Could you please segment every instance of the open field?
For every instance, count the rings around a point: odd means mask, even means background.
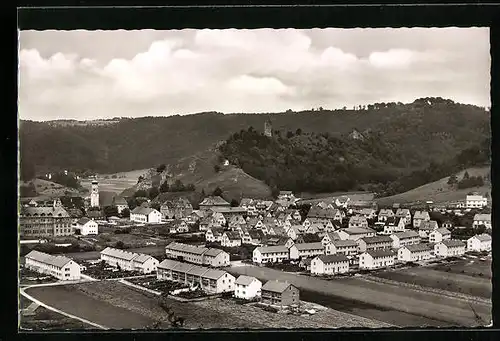
[[[371,282],[356,278],[341,278],[329,281],[317,278],[287,273],[269,268],[247,265],[227,268],[229,272],[235,275],[244,274],[256,277],[264,281],[274,279],[287,281],[304,290],[343,299],[348,302],[352,300],[355,307],[357,302],[372,305],[367,309],[360,308],[355,314],[400,326],[422,326],[422,316],[426,319],[426,325],[453,326],[475,326],[479,324],[467,301],[457,300],[434,293],[418,291],[403,287],[392,286],[380,283]],[[473,303],[474,309],[488,322],[491,318],[491,304]],[[321,300],[314,300],[315,303],[324,304]]]
[[[460,293],[483,298],[491,298],[492,288],[491,279],[477,276],[475,277],[470,274],[465,274],[454,272],[447,272],[442,270],[449,268],[455,268],[454,264],[450,264],[445,267],[441,265],[438,271],[430,267],[417,267],[408,269],[392,271],[380,271],[372,275],[378,277],[405,283],[412,283],[420,286]],[[459,268],[465,265],[461,261]]]
[[[87,236],[81,238],[90,242],[103,248],[109,246],[114,247],[117,242],[123,242],[127,247],[132,248],[140,248],[148,246],[149,243],[155,243],[149,245],[156,246],[162,246],[166,245],[169,241],[156,238],[152,238],[134,234],[130,233],[122,234],[110,233],[104,232],[106,233],[101,233],[96,236]]]
[[[141,169],[128,172],[124,172],[112,174],[106,174],[98,175],[97,180],[99,183],[99,189],[103,191],[107,191],[112,192],[119,194],[124,190],[133,186],[137,183],[139,177],[148,171],[148,169]],[[81,185],[85,188],[90,190],[92,180],[88,179],[81,180]],[[115,180],[111,177],[116,175]]]
[[[450,187],[447,183],[449,177],[446,177],[431,183],[429,183],[406,192],[391,196],[377,199],[377,203],[382,206],[392,205],[394,203],[406,203],[430,200],[434,201],[434,203],[444,203],[462,200],[465,200],[467,193],[475,191],[479,192],[480,194],[489,193],[491,196],[491,184],[485,181],[485,185],[481,187],[461,189],[455,189]],[[490,171],[490,167],[482,167],[480,168],[471,168],[467,169],[470,176],[486,176]],[[456,174],[459,181],[463,178],[463,177],[465,170]]]
[[[339,197],[349,197],[351,201],[370,201],[374,199],[374,194],[369,192],[336,192],[332,193],[302,193],[298,196],[304,199],[299,201],[299,204],[311,204],[316,203],[321,201],[330,202],[334,200]]]
[[[480,277],[491,280],[492,277],[491,260],[479,261],[481,260],[476,260],[472,261],[468,261],[458,262],[451,264],[441,264],[433,266],[431,268],[437,271],[442,271],[460,274],[463,274],[475,277]]]

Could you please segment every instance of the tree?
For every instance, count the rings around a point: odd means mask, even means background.
[[[148,198],[152,200],[158,196],[159,192],[158,188],[154,187],[151,187],[148,191]]]
[[[297,129],[295,134],[297,135],[301,135],[302,134],[302,130],[299,128]]]
[[[186,186],[186,191],[195,191],[195,189],[196,189],[194,184],[191,183]]]
[[[453,185],[457,183],[458,182],[457,178],[455,174],[454,174],[450,176],[447,182],[448,185]]]
[[[470,178],[470,176],[467,170],[464,172],[463,179],[461,180],[466,180]]]
[[[139,183],[143,181],[144,179],[144,178],[142,175],[138,177],[138,179],[137,183]]]
[[[237,200],[236,199],[232,199],[231,202],[231,207],[238,207],[239,204]]]
[[[130,210],[127,208],[126,208],[122,210],[121,215],[124,218],[129,218],[130,216]]]
[[[217,187],[213,192],[213,196],[222,196],[223,192],[221,188],[219,187]]]
[[[108,206],[104,207],[104,213],[106,217],[117,216],[118,216],[118,210],[117,206],[113,206]]]
[[[161,193],[169,192],[170,189],[167,181],[164,181],[160,186],[159,190],[160,190]]]
[[[21,173],[20,176],[21,180],[25,181],[29,181],[33,179],[35,176],[35,169],[34,164],[28,161],[24,160],[21,162],[20,169]]]
[[[139,190],[135,192],[134,195],[135,198],[142,197],[147,197],[148,192],[147,194],[146,190]]]
[[[166,169],[166,165],[164,164],[162,164],[158,166],[156,170],[159,174],[160,173],[162,172]]]
[[[174,183],[170,188],[170,191],[173,192],[181,192],[185,191],[185,187],[181,180],[177,179]]]
[[[294,136],[293,132],[289,131],[288,130],[286,137],[289,138],[293,137]]]
[[[161,204],[157,202],[153,203],[150,205],[150,207],[159,211],[161,207]]]
[[[205,198],[206,196],[204,189],[202,189],[201,194],[202,198]]]
[[[119,249],[124,249],[125,247],[125,245],[123,241],[120,240],[115,243],[115,247]],[[118,268],[120,271],[119,265]]]
[[[214,165],[214,170],[216,173],[220,172],[221,168],[222,167],[218,164]]]

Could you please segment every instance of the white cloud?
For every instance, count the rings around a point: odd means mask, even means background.
[[[436,44],[440,31],[432,30],[432,45],[425,47],[424,30],[415,30],[418,43],[413,47],[408,45],[410,30],[404,30],[404,39],[382,40],[378,47],[367,53],[360,48],[373,43],[373,35],[381,32],[369,29],[363,36],[362,30],[230,30],[168,31],[162,36],[156,30],[149,45],[132,54],[130,45],[126,53],[116,54],[114,58],[102,58],[88,51],[102,51],[105,56],[112,55],[111,33],[107,31],[101,44],[98,35],[92,35],[96,46],[80,48],[79,37],[83,35],[88,43],[90,38],[85,31],[75,32],[72,40],[65,32],[65,53],[51,45],[58,39],[38,39],[40,45],[23,43],[20,53],[20,118],[37,119],[77,118],[181,114],[211,110],[230,112],[276,111],[317,107],[333,108],[373,102],[406,100],[428,95],[453,97],[457,100],[467,94],[467,101],[475,99],[482,106],[489,102],[489,51],[487,30],[475,36],[474,41],[453,39],[448,29],[441,48]],[[116,40],[134,44],[134,39],[127,40],[128,35],[138,38],[139,32],[116,31]],[[358,38],[352,43],[343,38],[349,35]],[[453,44],[446,45],[451,39]]]

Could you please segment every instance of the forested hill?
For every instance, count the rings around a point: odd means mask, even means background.
[[[490,136],[489,121],[489,112],[479,107],[460,104],[439,98],[424,98],[408,104],[396,103],[379,103],[355,110],[325,110],[321,108],[311,111],[268,114],[237,114],[205,113],[193,115],[164,117],[148,117],[133,119],[122,119],[110,125],[89,125],[61,126],[40,122],[21,121],[20,129],[21,166],[25,168],[35,165],[38,170],[50,170],[69,169],[76,171],[89,170],[106,173],[148,168],[162,163],[175,164],[179,159],[192,155],[228,138],[236,132],[247,130],[250,126],[262,133],[265,120],[271,119],[274,130],[280,131],[282,136],[301,128],[302,133],[329,133],[326,139],[344,136],[355,130],[359,132],[361,140],[366,135],[375,141],[380,151],[375,151],[376,158],[370,156],[370,143],[352,144],[351,150],[368,168],[388,161],[395,170],[407,167],[418,168],[433,160],[437,162],[479,142],[486,136]],[[338,142],[332,142],[332,147],[341,149],[346,146]],[[326,143],[316,138],[311,143]]]

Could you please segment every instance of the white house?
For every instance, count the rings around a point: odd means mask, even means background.
[[[349,271],[349,259],[344,255],[320,255],[311,260],[311,274],[330,274],[345,273]]]
[[[398,251],[397,256],[398,254],[398,260],[406,262],[412,262],[430,259],[432,257],[433,247],[429,244],[412,244],[414,245],[409,245],[401,247]]]
[[[268,262],[281,262],[289,259],[289,249],[285,246],[280,245],[278,246],[273,246],[257,247],[253,252],[253,262],[260,264]]]
[[[67,257],[51,255],[34,250],[25,255],[25,267],[38,273],[50,275],[60,280],[79,280],[81,275],[81,266]]]
[[[166,246],[165,251],[168,258],[180,259],[194,263],[204,265],[208,265],[216,267],[222,267],[230,264],[229,258],[229,254],[223,250],[212,248],[200,247],[176,242],[172,242]]]
[[[286,229],[287,236],[291,238],[291,239],[295,241],[301,233],[300,230],[300,225],[293,225],[295,226],[290,226],[290,227]]]
[[[484,225],[487,229],[491,229],[492,227],[491,218],[491,214],[475,214],[473,220],[473,227],[476,228],[482,225]]]
[[[220,226],[225,226],[227,221],[223,214],[220,212],[214,212],[212,216],[212,217],[216,223]]]
[[[222,246],[227,247],[236,247],[241,246],[242,242],[241,238],[238,232],[224,232],[222,237],[221,244]]]
[[[100,259],[104,261],[109,265],[116,267],[120,267],[120,269],[127,271],[139,271],[146,274],[156,271],[156,268],[159,263],[159,261],[153,257],[145,254],[136,253],[118,249],[108,247],[100,252]]]
[[[161,213],[155,209],[147,207],[138,206],[130,212],[130,220],[135,222],[142,223],[149,223],[154,224],[161,223],[162,217]]]
[[[222,267],[229,266],[230,264],[230,255],[226,252],[222,250],[214,248],[208,248],[203,254],[203,265],[206,265],[214,267]]]
[[[360,254],[359,259],[359,269],[373,269],[385,267],[393,265],[395,260],[395,253],[390,250],[379,250],[375,251],[368,251]]]
[[[326,245],[336,240],[340,240],[340,239],[339,235],[335,232],[326,232],[321,241],[323,245]]]
[[[466,245],[463,241],[452,239],[444,240],[441,242],[434,245],[434,252],[435,256],[440,257],[445,257],[462,256],[465,252]]]
[[[289,251],[290,255],[289,254],[290,259],[295,259],[312,257],[326,253],[325,252],[325,248],[321,242],[316,242],[312,243],[305,243],[295,244],[290,247]]]
[[[150,274],[148,273],[156,272],[159,261],[155,258],[149,255],[143,254],[137,254],[137,255],[132,261],[134,270],[139,271],[145,274]]]
[[[390,249],[392,246],[393,241],[392,240],[389,236],[374,236],[372,237],[367,237],[361,238],[357,240],[359,253],[360,252],[364,252],[368,251],[377,250]]]
[[[417,232],[413,231],[406,231],[404,232],[395,233],[389,236],[393,240],[392,246],[394,249],[398,249],[403,246],[419,244],[421,240],[421,238]]]
[[[129,209],[128,203],[127,202],[123,197],[117,196],[113,198],[113,205],[117,207],[118,214],[121,214],[125,209]]]
[[[429,238],[429,234],[433,231],[437,230],[439,227],[437,222],[433,220],[425,220],[420,223],[418,229],[420,238]]]
[[[491,241],[492,239],[490,235],[486,234],[479,234],[481,235],[476,235],[472,237],[467,240],[467,251],[490,251],[491,249]]]
[[[361,238],[375,236],[376,232],[373,229],[367,228],[350,227],[345,229],[341,229],[337,232],[339,236],[342,240],[357,240]]]
[[[210,228],[208,228],[205,233],[205,238],[207,242],[220,242],[222,241],[223,231],[222,229]]]
[[[432,243],[438,243],[444,240],[451,239],[451,233],[448,229],[444,228],[439,228],[429,233],[429,242]]]
[[[234,297],[249,300],[262,296],[261,295],[262,282],[254,277],[244,275],[240,275],[235,282],[235,286]]]
[[[347,256],[352,256],[357,255],[358,251],[358,245],[356,241],[352,240],[335,240],[325,245],[325,253],[326,255],[337,254],[343,254]]]
[[[409,209],[398,208],[395,215],[396,218],[403,218],[405,221],[405,225],[407,225],[411,224],[412,220],[412,218],[411,213]]]
[[[478,208],[480,209],[487,206],[488,202],[487,198],[481,195],[474,194],[472,195],[467,195],[466,198],[466,208],[472,209],[474,208]]]
[[[361,216],[362,215],[358,215],[356,216],[352,216],[349,220],[348,228],[368,228],[368,223],[365,217]]]
[[[428,212],[426,211],[417,211],[414,213],[413,220],[413,227],[415,228],[419,228],[421,223],[424,221],[428,221],[430,220],[430,216]]]
[[[82,217],[77,221],[75,227],[74,225],[75,233],[83,236],[90,235],[97,235],[98,233],[98,223],[93,220],[86,217]]]

